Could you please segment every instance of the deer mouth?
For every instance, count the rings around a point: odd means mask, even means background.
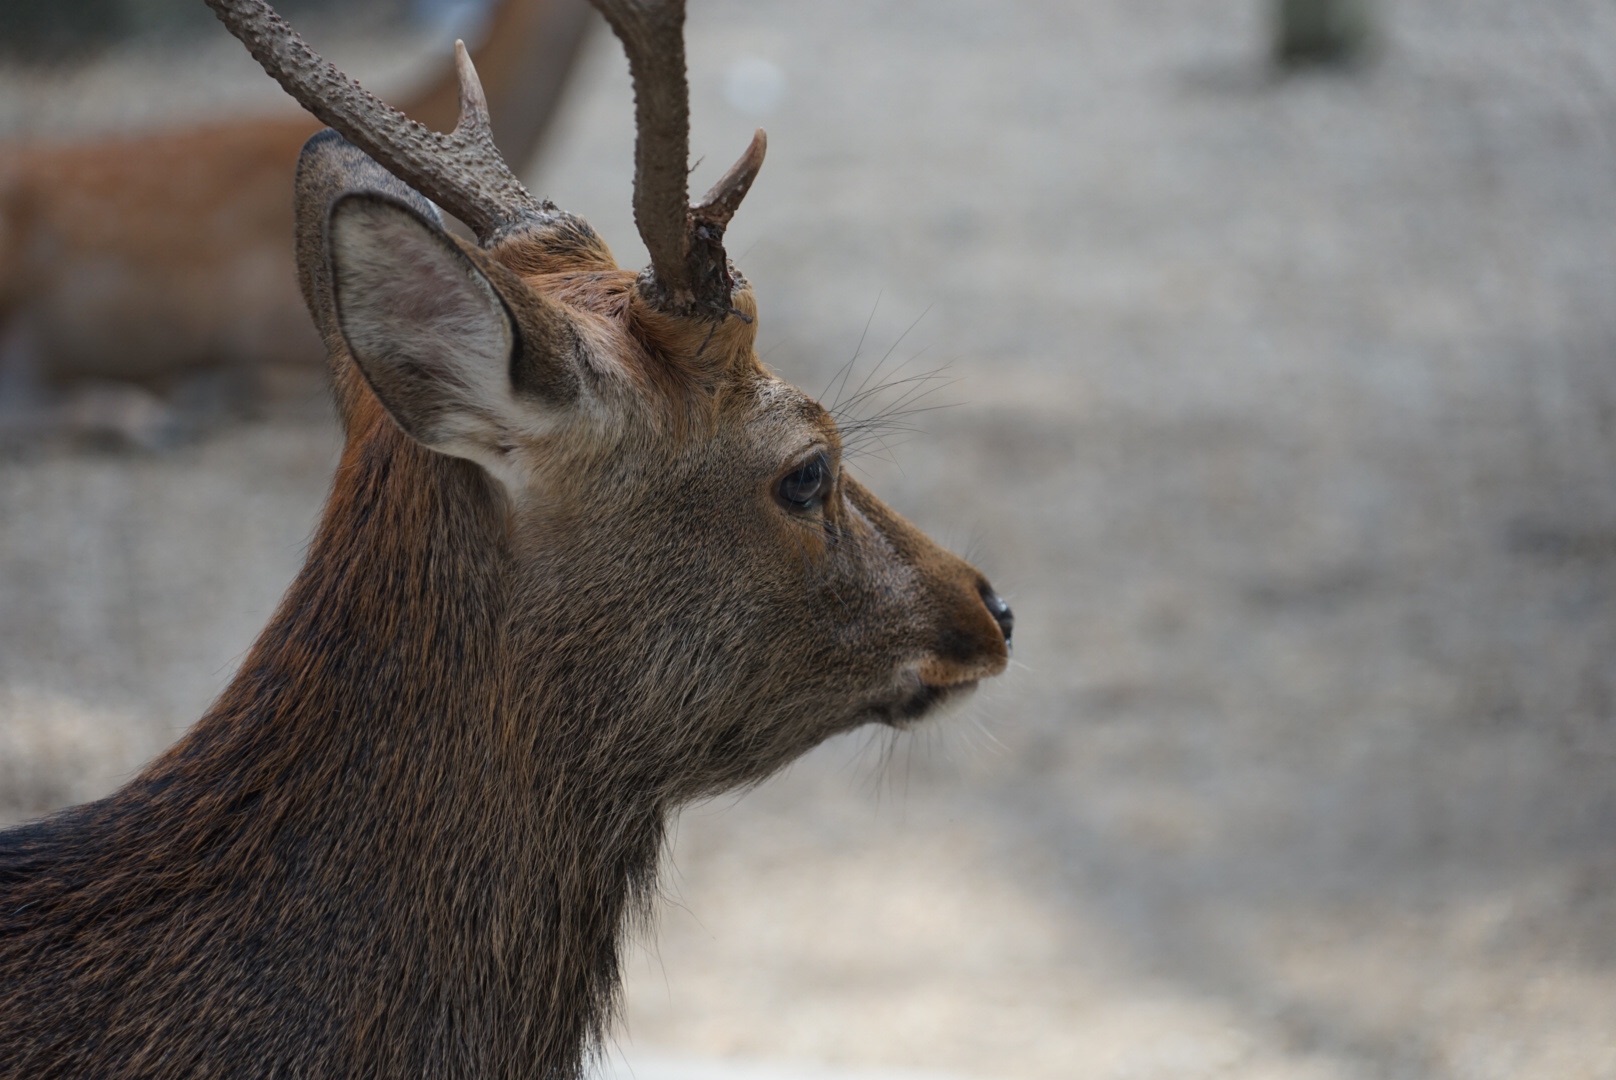
[[[901,729],[911,726],[936,709],[946,703],[960,700],[969,695],[977,686],[976,679],[947,685],[921,684],[894,697],[875,703],[868,708],[867,715],[870,720]]]

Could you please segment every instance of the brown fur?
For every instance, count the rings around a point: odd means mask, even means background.
[[[776,483],[815,445],[836,462],[839,435],[822,408],[767,372],[752,350],[755,321],[671,320],[643,306],[631,275],[573,218],[483,251],[463,248],[466,271],[491,283],[518,331],[511,379],[527,364],[572,372],[570,394],[511,392],[541,425],[509,431],[490,421],[491,470],[413,441],[414,412],[390,408],[411,372],[350,351],[340,299],[352,276],[329,219],[349,204],[430,231],[432,208],[335,135],[311,139],[297,181],[303,292],[329,347],[348,443],[306,564],[224,695],[178,744],[111,796],[0,836],[0,1077],[575,1077],[605,1031],[618,988],[618,951],[625,923],[645,914],[668,815],[686,801],[755,782],[830,736],[874,720],[901,725],[1006,665],[1008,624],[978,571],[938,547],[843,474],[819,513],[794,512],[775,501]]]
[[[316,363],[321,353],[293,289],[292,214],[285,192],[300,147],[318,127],[309,116],[300,116],[227,119],[180,130],[66,143],[20,141],[0,146],[0,345],[11,344],[11,364],[27,364],[27,376],[54,383],[95,376],[160,384],[191,369],[221,367],[244,371],[264,365]],[[592,15],[583,0],[501,0],[474,56],[499,124],[495,133],[508,159],[520,165],[532,157],[558,101],[560,87]],[[438,131],[452,127],[458,114],[458,85],[450,65],[403,109]]]

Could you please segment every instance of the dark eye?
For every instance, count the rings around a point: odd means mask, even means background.
[[[797,511],[810,511],[818,508],[828,492],[830,485],[830,466],[823,453],[812,456],[793,472],[787,474],[779,482],[775,495],[784,507]]]

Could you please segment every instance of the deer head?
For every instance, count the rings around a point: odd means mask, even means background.
[[[762,166],[764,132],[700,202],[687,204],[688,110],[681,1],[595,0],[628,52],[636,99],[635,220],[652,262],[642,273],[623,271],[586,223],[529,194],[494,150],[477,73],[457,42],[463,115],[451,134],[433,133],[383,104],[311,51],[264,2],[208,0],[224,22],[297,100],[342,133],[312,139],[299,170],[299,259],[306,297],[328,343],[349,438],[385,441],[390,453],[463,459],[476,469],[453,474],[504,522],[499,543],[510,671],[554,674],[556,654],[576,655],[578,675],[610,685],[614,753],[638,759],[634,773],[676,799],[755,780],[828,736],[870,721],[904,725],[1006,666],[1012,614],[981,574],[911,526],[843,471],[837,426],[817,402],[767,371],[753,350],[757,316],[751,289],[725,258],[723,232]],[[423,194],[472,227],[477,246],[452,238]]]

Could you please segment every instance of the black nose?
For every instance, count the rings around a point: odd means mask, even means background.
[[[985,605],[1000,627],[1007,645],[1011,642],[1014,622],[1012,607],[985,584],[980,587],[980,595]]]

